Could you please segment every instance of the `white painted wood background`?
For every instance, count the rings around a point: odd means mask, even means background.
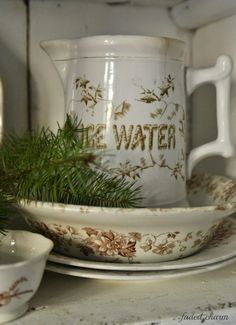
[[[27,129],[28,125],[28,114],[27,91],[27,76],[26,53],[26,37],[27,33],[26,14],[26,8],[23,1],[15,0],[0,0],[0,77],[3,81],[4,93],[4,126],[6,130],[11,130],[13,129],[19,132]]]
[[[50,0],[0,0],[0,73],[4,86],[4,125],[6,130],[14,130],[21,133],[30,126],[35,129],[44,126],[49,126],[55,129],[58,121],[63,124],[64,108],[63,91],[57,74],[48,57],[39,47],[39,42],[45,39],[72,38],[100,34],[122,34],[159,35],[174,37],[186,41],[188,46],[188,57],[186,62],[197,67],[214,64],[217,56],[223,53],[228,54],[236,61],[236,16],[220,19],[220,18],[234,14],[234,0],[224,0],[225,9],[219,6],[218,12],[214,8],[214,15],[212,15],[212,0],[201,0],[197,1],[201,6],[196,8],[196,1],[190,0],[184,1],[178,0]],[[192,101],[193,112],[192,139],[193,147],[213,139],[216,135],[214,88],[208,86],[203,86],[194,95]],[[236,178],[235,158],[227,160],[217,157],[207,159],[199,164],[198,169],[225,174]],[[236,120],[235,97],[235,88],[236,70],[234,68],[232,94],[232,121],[233,137],[236,145],[236,131],[234,125]],[[173,22],[173,16],[178,25],[190,28],[199,27],[203,22],[205,26],[191,32],[178,26]],[[201,9],[204,3],[204,23],[201,15],[193,14]],[[115,5],[114,2],[123,2],[123,5]],[[107,5],[103,2],[110,2],[114,5]],[[213,23],[210,20],[221,19]],[[172,6],[172,13],[167,9]],[[189,20],[189,15],[195,20]]]
[[[192,43],[192,62],[195,67],[200,67],[212,65],[214,64],[218,56],[223,53],[231,56],[234,62],[234,67],[232,76],[231,97],[231,122],[232,138],[236,147],[236,61],[236,15],[223,19],[200,28],[195,32]],[[193,147],[216,138],[215,98],[215,91],[213,87],[209,86],[205,86],[198,89],[193,96],[193,113],[192,118],[194,122],[193,135]],[[236,178],[236,158],[224,159],[220,157],[211,157],[199,163],[198,169],[217,174],[218,173],[223,173],[230,177]]]

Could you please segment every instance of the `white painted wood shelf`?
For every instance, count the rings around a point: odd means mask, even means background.
[[[30,308],[26,315],[10,323],[14,325],[48,324],[53,325],[79,325],[97,324],[102,325],[133,324],[148,325],[159,324],[163,325],[182,324],[201,324],[201,320],[185,319],[181,320],[182,316],[187,317],[209,317],[203,324],[210,325],[236,325],[236,263],[226,268],[202,274],[175,279],[169,279],[158,281],[141,281],[131,282],[94,280],[72,277],[49,272],[46,272],[38,292],[30,303]],[[220,321],[220,316],[225,318]]]
[[[122,5],[135,5],[144,7],[148,6],[152,6],[166,8],[170,8],[176,5],[185,1],[187,0],[75,0],[78,2],[84,2],[88,3],[88,2],[96,4],[102,3],[105,4],[117,6]],[[66,2],[68,0],[46,0],[49,1],[54,1],[61,2],[65,1]],[[41,1],[39,0],[29,0],[32,1]]]
[[[180,3],[173,7],[171,11],[171,15],[176,25],[182,28],[187,29],[195,29],[230,16],[236,14],[236,1],[234,0],[187,0]]]

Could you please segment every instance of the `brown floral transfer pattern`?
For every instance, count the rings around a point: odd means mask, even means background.
[[[86,108],[87,112],[91,111],[91,115],[93,116],[94,114],[94,110],[99,101],[103,100],[103,89],[99,83],[96,87],[92,85],[90,81],[84,76],[85,77],[79,77],[74,81],[75,87],[76,90],[80,89],[80,97],[79,102],[84,103]]]
[[[176,79],[169,74],[162,80],[162,84],[156,90],[147,88],[141,86],[142,92],[141,90],[140,96],[137,100],[146,104],[152,105],[155,104],[155,108],[153,112],[149,113],[151,118],[160,120],[166,115],[168,122],[174,119],[178,119],[179,125],[178,129],[180,136],[185,137],[185,131],[186,127],[185,122],[186,122],[185,111],[182,105],[168,100],[170,96],[175,90],[175,85],[174,80]]]
[[[217,247],[221,244],[226,245],[229,243],[229,240],[232,235],[236,234],[236,223],[229,219],[225,219],[224,221],[220,223],[220,224],[217,228],[211,241],[209,242],[208,247]]]
[[[156,166],[159,168],[166,168],[171,172],[170,176],[177,180],[181,178],[185,182],[184,166],[185,168],[185,154],[183,150],[181,150],[181,154],[179,158],[173,166],[169,165],[164,155],[165,154],[160,154],[158,159],[154,159],[153,155],[149,152],[150,159],[150,163],[147,163],[147,159],[141,156],[139,163],[133,164],[128,160],[124,162],[120,162],[119,167],[109,168],[106,170],[114,175],[122,178],[127,177],[131,178],[135,180],[141,177],[143,171]]]
[[[13,283],[9,290],[5,291],[0,293],[0,307],[6,306],[7,305],[11,302],[12,298],[16,298],[20,299],[20,297],[21,295],[33,292],[33,290],[32,289],[19,291],[19,287],[22,282],[25,282],[29,280],[25,277],[21,277]]]
[[[85,230],[88,237],[84,240],[86,244],[93,249],[94,254],[102,256],[120,256],[129,258],[135,256],[136,248],[136,239],[132,232],[126,236],[122,234],[117,233],[110,230],[108,231],[104,231],[96,229],[89,227],[87,227],[82,229]]]
[[[218,177],[210,175],[204,174],[198,174],[192,176],[190,180],[187,181],[187,185],[189,194],[197,194],[201,191],[206,193],[210,197],[214,203],[218,205],[218,209],[224,209],[226,203],[230,203],[236,205],[236,182],[232,180],[219,176]]]
[[[150,114],[150,118],[157,120],[161,122],[162,118],[174,124],[172,130],[178,131],[179,135],[185,139],[186,119],[185,114],[185,110],[183,106],[170,100],[171,94],[175,92],[175,78],[169,74],[164,77],[159,86],[155,86],[155,89],[151,89],[141,86],[141,92],[136,100],[143,103],[144,106],[149,105],[152,111]],[[107,98],[106,97],[106,88],[101,82],[94,86],[92,82],[84,75],[83,77],[79,76],[75,78],[74,83],[76,98],[69,101],[69,107],[73,102],[77,102],[81,103],[83,108],[93,116],[95,113],[95,109],[99,108],[99,103],[103,102],[103,105],[109,113],[110,118],[115,121],[120,120],[127,116],[132,109],[132,105],[127,99],[123,99],[120,103],[115,103]],[[155,162],[153,158],[147,163],[143,163],[147,157],[140,157],[142,161],[133,164],[128,160],[121,162],[119,166],[115,168],[109,168],[109,172],[120,177],[125,177],[133,179],[141,178],[143,172],[148,169],[156,167],[168,170],[172,179],[185,181],[185,153],[183,148],[179,153],[177,159],[174,164],[168,162],[168,157],[162,152],[159,157]],[[137,140],[132,143],[131,148],[132,150],[141,143],[141,146],[145,147],[144,140],[147,136],[145,135],[139,138],[139,133],[135,133],[137,138],[133,138]],[[171,140],[169,140],[169,145],[171,144]],[[75,113],[71,112],[72,116]]]
[[[64,226],[59,224],[51,224],[47,225],[44,223],[29,218],[25,218],[29,225],[37,231],[53,241],[56,249],[62,250],[66,253],[68,253],[71,247],[75,245],[78,250],[84,255],[87,256],[95,253],[94,252],[93,249],[87,245],[86,245],[85,241],[81,238],[80,234],[76,228],[68,225]]]
[[[76,249],[77,255],[88,256],[94,256],[118,258],[126,258],[131,264],[136,256],[137,251],[141,251],[144,253],[151,253],[163,256],[177,252],[179,258],[184,256],[185,251],[188,247],[200,249],[206,246],[210,242],[210,247],[215,247],[221,244],[228,244],[227,240],[232,235],[236,233],[236,224],[229,220],[223,221],[220,225],[216,224],[211,227],[205,232],[201,230],[187,233],[184,238],[179,231],[162,233],[157,235],[149,234],[142,234],[138,232],[131,232],[124,234],[111,230],[106,230],[90,227],[84,227],[80,229],[76,229],[70,226],[65,226],[58,224],[52,224],[46,225],[45,223],[36,221],[32,219],[28,219],[29,224],[35,229],[47,237],[53,240],[55,245],[55,249],[61,252],[70,253],[70,249]],[[215,231],[215,237],[211,237]]]
[[[106,102],[106,104],[111,104],[112,111],[111,115],[114,120],[122,119],[130,110],[131,104],[127,100],[123,100],[122,102],[117,105],[113,103],[113,102],[109,100],[104,98],[104,89],[100,83],[96,86],[92,85],[91,81],[86,78],[88,77],[84,76],[83,77],[79,77],[74,80],[74,84],[75,90],[79,92],[79,99],[72,99],[69,104],[69,105],[73,102],[79,102],[83,104],[87,112],[91,112],[91,116],[94,116],[96,106],[102,101]]]

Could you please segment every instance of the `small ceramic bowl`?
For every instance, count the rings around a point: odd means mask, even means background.
[[[27,311],[29,299],[33,296],[38,288],[41,281],[47,258],[53,246],[53,242],[41,235],[26,231],[14,230],[10,230],[4,235],[0,235],[0,323],[9,321],[19,317]]]
[[[226,217],[236,211],[236,182],[224,177],[204,175],[196,175],[188,183],[188,200],[191,207],[183,208],[135,208],[131,209],[117,208],[108,208],[45,203],[46,202],[22,202],[20,208],[29,224],[37,231],[52,239],[55,245],[55,251],[66,255],[85,259],[131,263],[151,263],[172,260],[187,256],[196,252],[203,248],[212,237],[220,222]]]

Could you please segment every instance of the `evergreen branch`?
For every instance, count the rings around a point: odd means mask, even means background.
[[[137,206],[139,199],[139,188],[135,186],[135,182],[130,182],[110,175],[100,169],[97,160],[98,154],[85,147],[80,139],[81,134],[84,130],[80,129],[78,121],[68,116],[65,124],[63,128],[59,126],[56,135],[49,129],[42,129],[40,133],[28,134],[21,137],[14,135],[7,135],[4,139],[0,151],[0,189],[2,188],[7,197],[11,198],[17,202],[21,199],[63,203],[68,204],[78,204],[113,207],[126,207]]]

